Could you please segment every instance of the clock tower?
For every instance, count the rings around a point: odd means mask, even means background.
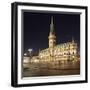
[[[53,48],[56,44],[56,38],[55,33],[53,20],[53,15],[51,18],[50,31],[48,39],[49,39],[49,48]]]
[[[51,18],[50,31],[48,39],[49,39],[49,46],[50,58],[49,60],[51,61],[55,60],[54,57],[54,47],[56,44],[56,38],[55,33],[53,20],[53,15]]]

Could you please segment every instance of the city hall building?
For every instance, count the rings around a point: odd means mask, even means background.
[[[56,38],[54,26],[53,19],[53,17],[51,17],[50,32],[48,38],[48,45],[49,47],[40,51],[39,50],[38,56],[33,56],[30,61],[32,62],[45,63],[52,63],[50,62],[57,63],[65,63],[71,61],[71,62],[75,62],[79,60],[80,60],[78,53],[78,46],[76,42],[75,42],[73,38],[70,42],[68,42],[56,45]]]

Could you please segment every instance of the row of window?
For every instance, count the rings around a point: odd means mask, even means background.
[[[69,49],[65,49],[61,48],[63,49],[58,48],[56,49],[54,49],[54,51],[55,53],[60,52],[72,52],[78,49],[76,48]],[[49,50],[45,51],[47,50],[39,52],[42,53],[44,53],[47,54],[51,52]]]
[[[73,52],[72,54],[68,53],[59,54],[55,54],[52,56],[59,57],[68,57],[72,55],[76,55],[77,54]],[[48,58],[48,57],[53,55],[48,54],[44,55],[46,54],[42,55],[40,55],[41,58],[46,57],[44,58]]]
[[[52,54],[57,55],[65,55],[76,54],[78,52],[75,50],[71,51],[68,51],[64,52],[66,51],[62,52],[58,52],[58,50],[56,53],[56,51]],[[42,56],[46,56],[50,55],[50,52],[44,52],[46,53],[41,53],[38,55]]]

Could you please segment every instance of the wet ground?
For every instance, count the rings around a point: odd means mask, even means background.
[[[29,67],[28,68],[24,68],[22,73],[23,77],[29,77],[42,76],[55,76],[60,75],[58,76],[63,75],[79,75],[80,73],[80,63],[76,62],[77,63],[73,63],[61,64],[62,65],[58,64],[45,64],[41,63],[43,64],[33,63],[28,65]]]

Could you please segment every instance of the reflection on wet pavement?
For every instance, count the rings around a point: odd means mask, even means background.
[[[52,64],[48,63],[47,64],[45,63],[46,64],[42,63],[32,63],[28,65],[30,67],[28,68],[24,68],[22,74],[23,77],[27,77],[42,76],[47,76],[62,75],[79,75],[80,73],[80,63],[78,62],[74,63],[70,63],[62,64],[56,64],[50,63]]]

